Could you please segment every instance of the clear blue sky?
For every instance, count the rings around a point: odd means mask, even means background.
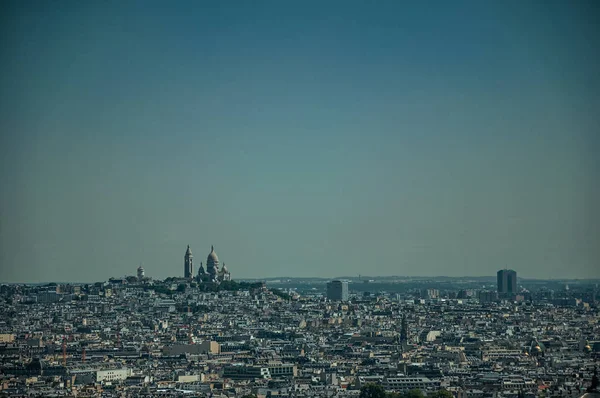
[[[0,281],[94,281],[130,274],[143,262],[147,275],[157,278],[182,275],[184,249],[190,243],[197,263],[205,260],[212,244],[235,278],[278,276],[395,275],[491,275],[507,265],[526,277],[600,277],[600,8],[597,1],[436,1],[13,1],[0,4],[0,204]]]

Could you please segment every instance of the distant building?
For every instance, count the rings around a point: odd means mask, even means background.
[[[187,279],[191,279],[193,276],[193,256],[189,245],[188,244],[186,252],[184,256],[184,277]]]
[[[431,390],[435,390],[439,389],[440,385],[439,380],[433,380],[426,377],[416,376],[394,376],[390,377],[385,377],[383,381],[383,385],[386,390],[391,390],[405,392],[415,389],[418,389],[424,391]]]
[[[15,334],[8,334],[4,333],[6,334],[0,334],[0,343],[11,343],[15,341]]]
[[[348,281],[333,280],[327,284],[327,299],[335,301],[348,301]]]
[[[267,364],[256,365],[234,364],[225,366],[223,370],[223,377],[230,379],[266,379],[288,377],[297,377],[297,366],[293,364],[281,363],[269,363]]]
[[[403,315],[402,319],[400,337],[400,342],[403,348],[403,349],[407,348],[408,342],[408,326],[406,316],[407,315]]]
[[[221,352],[221,348],[220,344],[215,341],[204,341],[199,344],[181,344],[169,346],[165,346],[162,351],[163,355],[168,356],[178,356],[182,354],[196,354],[194,355],[203,354],[218,354]]]
[[[213,246],[211,246],[211,251],[207,257],[206,266],[206,273],[202,267],[199,271],[198,276],[201,281],[204,281],[218,283],[231,280],[231,274],[228,270],[225,264],[223,264],[223,268],[219,269],[219,260]]]
[[[19,365],[15,366],[11,365],[2,368],[1,371],[4,374],[34,376],[62,376],[66,375],[67,371],[66,367],[62,366],[53,366],[48,364],[43,360],[39,358],[33,358],[29,364],[25,365]]]
[[[439,298],[439,291],[438,289],[428,288],[430,289],[425,289],[422,291],[422,295],[424,298],[431,299],[435,299]]]
[[[37,302],[40,303],[55,303],[60,301],[62,296],[54,291],[48,291],[46,292],[39,292],[37,295]]]
[[[236,364],[224,366],[223,373],[223,377],[229,379],[271,379],[271,375],[267,366]]]
[[[145,276],[145,272],[144,268],[140,265],[137,270],[137,275],[138,281],[142,281],[143,280]]]
[[[214,246],[211,246],[211,251],[208,256],[207,259],[206,266],[206,270],[211,280],[216,280],[216,277],[219,271],[219,260],[217,255],[215,251],[214,250]]]
[[[480,291],[478,294],[479,302],[484,303],[494,302],[498,300],[498,293],[495,291]]]
[[[204,269],[202,262],[201,261],[200,266],[198,269],[198,273],[197,276],[198,282],[202,282],[203,281],[207,278],[207,274]]]
[[[475,292],[471,289],[462,289],[458,292],[457,297],[459,299],[467,299],[472,298],[475,296]]]
[[[155,303],[154,308],[155,312],[164,313],[168,313],[175,312],[176,310],[176,302],[173,300],[169,299],[165,299],[163,300],[159,300]]]
[[[205,375],[203,374],[194,374],[192,375],[178,375],[177,382],[182,383],[205,382]]]
[[[517,293],[517,273],[513,270],[504,269],[497,272],[497,290],[499,294],[512,294]]]
[[[96,382],[109,382],[122,381],[128,378],[132,374],[131,369],[127,368],[122,368],[120,369],[116,369],[100,370],[96,371]]]

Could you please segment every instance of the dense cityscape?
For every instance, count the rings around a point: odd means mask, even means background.
[[[0,347],[1,365],[0,396],[29,397],[290,397],[597,397],[595,365],[600,355],[600,317],[596,280],[553,281],[518,278],[515,270],[501,269],[495,277],[436,278],[347,276],[334,279],[303,279],[235,280],[235,271],[220,263],[214,247],[195,273],[192,251],[188,245],[184,255],[182,276],[155,280],[140,266],[132,276],[112,277],[105,282],[87,283],[3,284],[0,288]]]
[[[600,398],[600,27],[600,0],[254,1],[89,1],[1,0],[0,11],[0,398],[151,398]]]

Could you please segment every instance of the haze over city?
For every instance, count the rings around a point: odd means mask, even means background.
[[[177,2],[177,8],[166,2],[16,2],[0,4],[0,282],[95,281],[132,274],[141,263],[149,277],[181,276],[185,248],[190,245],[200,263],[213,245],[236,279],[287,276],[328,278],[343,275],[491,276],[506,266],[526,278],[600,278],[600,139],[598,135],[600,100],[600,41],[597,2],[448,1],[316,2]]]

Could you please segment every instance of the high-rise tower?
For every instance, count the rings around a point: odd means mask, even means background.
[[[193,258],[191,250],[189,245],[188,244],[186,252],[184,256],[184,277],[189,279],[193,278]]]
[[[327,299],[335,301],[348,301],[348,282],[346,281],[334,280],[327,283]]]
[[[517,273],[513,270],[504,269],[497,272],[497,283],[498,293],[503,294],[517,294]]]

